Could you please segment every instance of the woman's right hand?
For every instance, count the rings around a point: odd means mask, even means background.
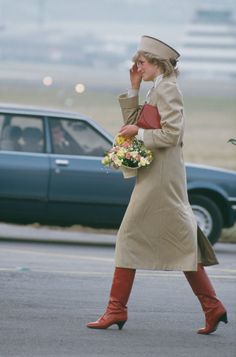
[[[138,72],[138,68],[136,63],[134,64],[133,65],[130,70],[130,77],[131,85],[132,89],[137,89],[137,91],[140,87],[141,81],[142,81],[142,77],[140,73]]]

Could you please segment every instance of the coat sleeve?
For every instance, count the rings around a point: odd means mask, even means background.
[[[128,125],[129,124],[135,124],[137,119],[137,116],[139,112],[140,108],[139,104],[139,100],[138,96],[130,97],[130,98],[126,95],[128,94],[121,94],[118,99],[119,99],[119,101],[122,113],[124,123]]]
[[[161,120],[161,129],[150,129],[144,130],[144,143],[146,147],[150,149],[154,148],[165,148],[178,145],[181,141],[184,127],[183,106],[182,96],[176,85],[176,83],[167,81],[162,81],[157,89],[157,104],[158,110],[160,114]]]

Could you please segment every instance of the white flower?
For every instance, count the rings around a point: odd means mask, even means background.
[[[149,163],[149,161],[145,158],[141,157],[139,164],[139,167],[147,166]]]

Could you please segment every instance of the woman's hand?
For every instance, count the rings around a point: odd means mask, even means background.
[[[130,70],[130,77],[131,85],[132,89],[137,89],[137,91],[140,87],[141,81],[142,81],[142,77],[140,73],[139,74],[137,64],[133,64],[133,65]]]
[[[136,125],[126,125],[122,126],[119,132],[120,135],[127,137],[132,137],[138,134],[138,129],[140,128]]]

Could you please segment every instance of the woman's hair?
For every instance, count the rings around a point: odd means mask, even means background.
[[[132,58],[133,62],[137,63],[141,55],[144,56],[149,63],[152,64],[156,65],[161,68],[161,70],[163,73],[164,77],[167,77],[171,75],[171,74],[175,74],[176,76],[180,73],[179,72],[176,66],[177,66],[177,60],[173,59],[161,59],[151,53],[142,51],[138,51]]]

